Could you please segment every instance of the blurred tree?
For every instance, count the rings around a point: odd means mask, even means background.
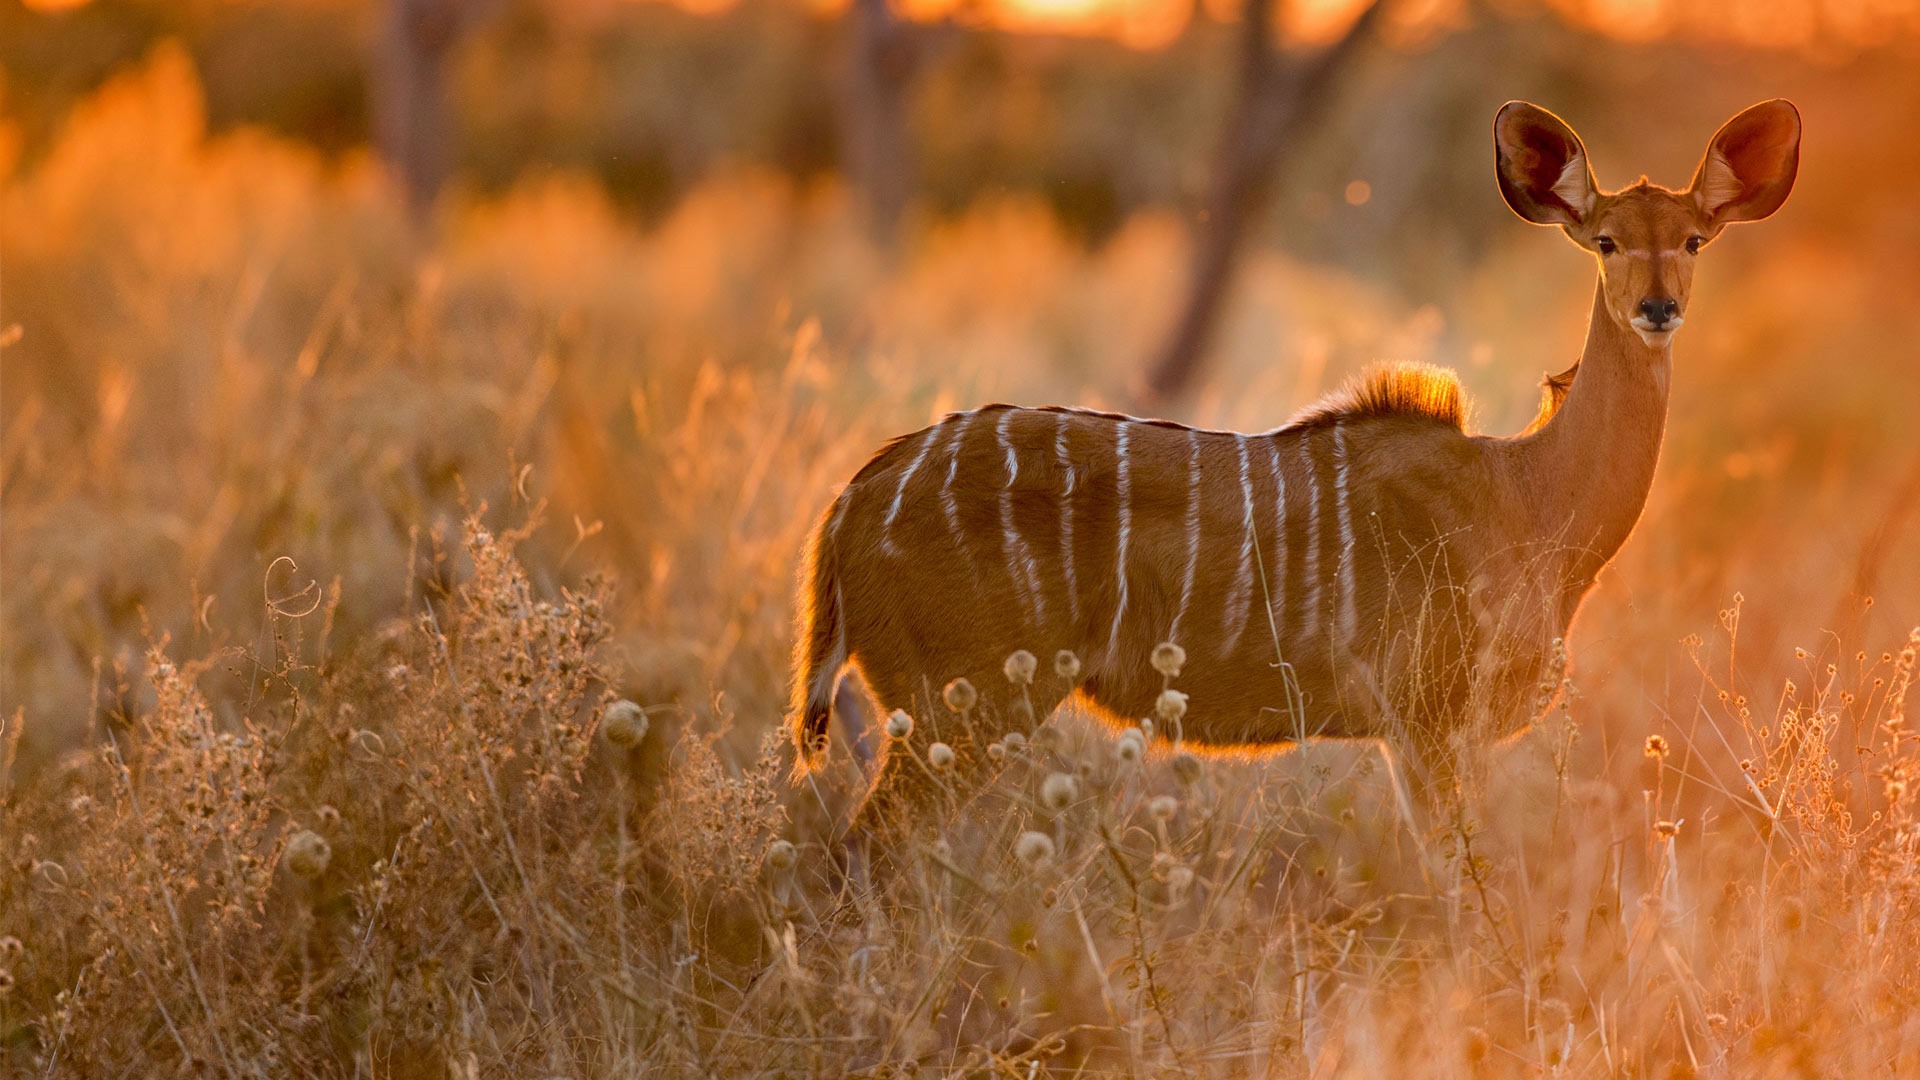
[[[378,150],[403,181],[411,213],[418,219],[427,213],[450,171],[452,156],[447,81],[448,60],[462,37],[499,8],[499,0],[388,0],[383,10],[375,60],[374,127]]]
[[[1236,77],[1196,242],[1187,297],[1167,339],[1151,363],[1145,388],[1150,398],[1162,400],[1178,396],[1191,386],[1201,365],[1230,284],[1250,218],[1268,186],[1281,148],[1295,141],[1322,106],[1336,81],[1370,35],[1384,5],[1384,0],[1370,0],[1341,37],[1304,64],[1285,64],[1275,41],[1274,0],[1245,0],[1239,33]]]
[[[845,174],[860,199],[868,227],[878,241],[890,242],[912,191],[914,170],[907,121],[907,94],[922,58],[916,30],[891,11],[887,0],[851,0],[846,16],[845,64],[843,74],[843,148]]]

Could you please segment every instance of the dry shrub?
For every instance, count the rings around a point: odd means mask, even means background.
[[[168,52],[106,89],[0,197],[0,255],[8,268],[0,443],[0,676],[0,1071],[30,1075],[829,1075],[897,1073],[1474,1076],[1919,1073],[1917,747],[1905,709],[1915,647],[1854,655],[1910,626],[1920,563],[1900,556],[1903,429],[1912,277],[1894,260],[1781,241],[1793,259],[1726,264],[1677,379],[1670,447],[1646,519],[1575,630],[1576,683],[1553,720],[1494,763],[1484,802],[1429,836],[1402,823],[1371,749],[1321,745],[1289,755],[1164,755],[1070,717],[1059,740],[971,701],[1004,772],[897,831],[914,839],[878,886],[832,832],[861,778],[840,749],[813,787],[786,788],[776,754],[795,551],[811,516],[881,439],[946,408],[996,398],[1108,404],[1169,303],[1185,239],[1171,214],[1145,214],[1090,251],[1030,204],[995,202],[913,235],[894,262],[865,247],[841,195],[744,174],[715,177],[657,227],[635,226],[589,186],[560,179],[449,205],[434,231],[414,233],[365,162],[325,162],[256,131],[208,136],[185,58]],[[1518,422],[1533,402],[1538,345],[1579,313],[1588,281],[1562,281],[1564,252],[1530,234],[1468,268],[1446,314],[1269,252],[1256,253],[1221,346],[1220,386],[1189,419],[1259,429],[1365,359],[1464,359],[1491,416]],[[1854,325],[1815,325],[1776,301],[1813,281],[1871,311]],[[1755,595],[1691,673],[1677,645],[1738,584]],[[597,724],[617,694],[644,706],[645,737],[611,747]],[[467,506],[528,520],[543,497],[553,526],[493,532]]]

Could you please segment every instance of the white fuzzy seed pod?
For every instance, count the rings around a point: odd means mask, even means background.
[[[1156,701],[1155,710],[1160,720],[1174,725],[1183,719],[1187,711],[1189,697],[1186,693],[1168,688],[1160,694]]]
[[[1171,642],[1164,642],[1155,647],[1152,654],[1152,664],[1156,671],[1169,678],[1178,677],[1187,658],[1183,647]]]
[[[1004,666],[1004,673],[1011,684],[1018,687],[1027,686],[1031,684],[1037,671],[1037,658],[1030,652],[1024,649],[1015,651],[1006,658]]]
[[[1050,810],[1060,811],[1072,804],[1079,797],[1079,787],[1077,779],[1069,774],[1056,772],[1049,775],[1042,784],[1041,795],[1043,804]]]
[[[621,699],[609,704],[602,721],[602,729],[609,743],[622,749],[633,749],[641,744],[649,730],[649,719],[643,708],[631,700]]]
[[[943,690],[943,700],[951,711],[963,713],[971,709],[977,704],[978,694],[971,682],[964,678],[956,678],[947,684]]]
[[[793,868],[797,862],[797,847],[785,839],[776,839],[770,844],[765,856],[765,861],[768,867],[777,872],[785,872]]]
[[[1149,814],[1158,821],[1169,821],[1176,813],[1178,809],[1178,802],[1174,797],[1167,795],[1161,795],[1153,798],[1148,805]]]
[[[1057,652],[1054,661],[1054,669],[1057,675],[1070,682],[1078,679],[1082,668],[1081,661],[1073,651],[1064,649]]]
[[[1053,840],[1044,833],[1033,831],[1022,832],[1016,841],[1015,852],[1020,861],[1030,866],[1038,866],[1051,860],[1056,852]]]
[[[914,727],[914,721],[912,717],[902,710],[895,709],[889,716],[885,729],[887,734],[893,739],[907,739],[911,734]]]
[[[284,863],[295,876],[310,880],[318,877],[325,872],[330,862],[331,852],[330,844],[316,832],[303,829],[294,834],[289,840],[283,856]]]
[[[1121,735],[1116,748],[1116,754],[1122,763],[1133,764],[1139,762],[1145,754],[1145,739],[1139,731],[1131,729]]]
[[[952,767],[956,756],[952,747],[944,742],[935,742],[929,746],[927,756],[929,764],[936,770],[945,770]]]

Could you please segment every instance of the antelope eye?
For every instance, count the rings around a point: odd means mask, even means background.
[[[1617,249],[1617,245],[1611,237],[1602,235],[1596,238],[1595,242],[1596,248],[1602,256],[1614,254]]]
[[[1704,238],[1700,236],[1696,235],[1689,238],[1685,244],[1685,250],[1690,254],[1697,254],[1700,250],[1704,242]]]

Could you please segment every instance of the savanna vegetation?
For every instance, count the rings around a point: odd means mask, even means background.
[[[1578,252],[1499,207],[1485,128],[1500,100],[1530,96],[1576,120],[1599,162],[1679,184],[1719,119],[1760,97],[1795,97],[1808,127],[1800,188],[1776,221],[1715,243],[1677,345],[1672,423],[1648,512],[1576,623],[1559,710],[1490,760],[1460,815],[1421,835],[1403,822],[1371,748],[1329,744],[1280,755],[1172,753],[1071,714],[1032,728],[1014,683],[975,687],[979,740],[951,748],[1004,763],[986,788],[955,788],[890,876],[849,880],[836,830],[862,780],[844,743],[798,788],[782,726],[796,557],[812,519],[877,445],[945,410],[997,400],[1129,408],[1143,360],[1175,308],[1190,242],[1187,161],[1218,97],[1205,27],[1161,50],[980,32],[934,67],[916,103],[924,184],[895,246],[880,246],[808,137],[807,50],[766,29],[818,19],[755,7],[712,19],[654,10],[555,40],[524,10],[461,61],[469,147],[430,217],[416,219],[355,126],[325,124],[257,87],[333,86],[326,35],[285,71],[209,64],[334,8],[295,4],[235,31],[220,6],[102,5],[62,17],[92,20],[89,75],[31,53],[42,15],[5,11],[0,172],[0,1070],[18,1076],[1193,1075],[1220,1076],[1891,1076],[1920,1074],[1920,733],[1907,705],[1920,642],[1919,308],[1912,183],[1912,41],[1774,46],[1616,41],[1525,12],[1405,39],[1368,62],[1277,186],[1184,420],[1265,429],[1371,359],[1427,360],[1461,368],[1482,430],[1516,431],[1577,347],[1592,271]],[[694,110],[588,47],[762,87]],[[657,155],[625,159],[599,136],[639,130]],[[630,108],[558,124],[583,99]],[[521,82],[491,77],[517,40]],[[351,81],[314,115],[359,106]]]

